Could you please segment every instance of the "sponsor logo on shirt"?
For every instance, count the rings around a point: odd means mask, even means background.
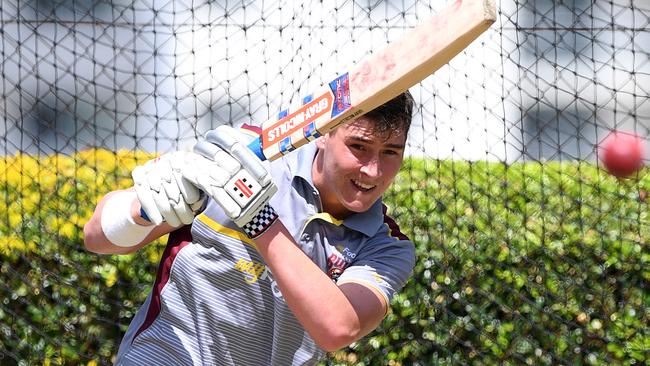
[[[260,280],[268,280],[270,283],[272,292],[276,298],[284,299],[276,282],[273,278],[271,272],[265,264],[260,262],[250,261],[243,259],[239,259],[237,263],[235,263],[234,268],[244,274],[244,280],[247,284],[252,285],[256,283]]]
[[[248,261],[244,259],[240,259],[235,265],[235,269],[236,269],[245,274],[245,282],[249,284],[253,284],[257,282],[260,277],[264,274],[266,270],[266,266],[262,263],[253,261]]]
[[[347,259],[345,260],[349,262],[354,259],[355,259],[357,254],[351,251],[350,250],[349,248],[345,247],[342,252],[343,256]]]
[[[337,249],[333,251],[333,253],[337,253],[344,260],[349,263],[356,258],[357,254],[357,253],[351,251],[348,247],[344,247],[343,245],[337,245],[333,248]]]
[[[347,261],[339,254],[341,253],[332,252],[329,256],[327,260],[327,265],[328,269],[334,268],[338,268],[343,269],[348,265]]]

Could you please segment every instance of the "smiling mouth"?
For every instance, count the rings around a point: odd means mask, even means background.
[[[375,188],[377,186],[363,183],[358,180],[354,179],[351,180],[351,181],[356,188],[364,192],[367,192]]]

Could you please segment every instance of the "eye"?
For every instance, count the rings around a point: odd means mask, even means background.
[[[399,156],[401,153],[402,152],[398,150],[388,149],[383,151],[384,155],[393,156]]]
[[[351,149],[360,151],[364,151],[365,150],[365,146],[361,144],[357,143],[353,143],[349,145]]]

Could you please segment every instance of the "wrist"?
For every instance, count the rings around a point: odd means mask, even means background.
[[[255,239],[263,234],[277,221],[279,217],[276,211],[267,203],[249,222],[242,226],[242,229],[247,236],[252,239]]]

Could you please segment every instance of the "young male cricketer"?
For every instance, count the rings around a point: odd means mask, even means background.
[[[325,353],[345,347],[375,329],[387,313],[391,296],[401,289],[411,274],[415,259],[414,246],[386,213],[381,197],[393,181],[401,166],[413,108],[413,97],[407,92],[378,108],[266,166],[241,143],[236,131],[229,127],[219,127],[195,147],[194,152],[173,152],[133,170],[134,188],[110,193],[100,200],[92,217],[84,228],[86,249],[98,253],[131,253],[165,234],[171,233],[152,292],[135,316],[122,341],[116,363],[122,365],[314,365]],[[247,186],[239,186],[239,196],[227,192],[223,187],[232,187],[230,179],[245,181]],[[259,199],[249,203],[244,195],[252,193]]]

